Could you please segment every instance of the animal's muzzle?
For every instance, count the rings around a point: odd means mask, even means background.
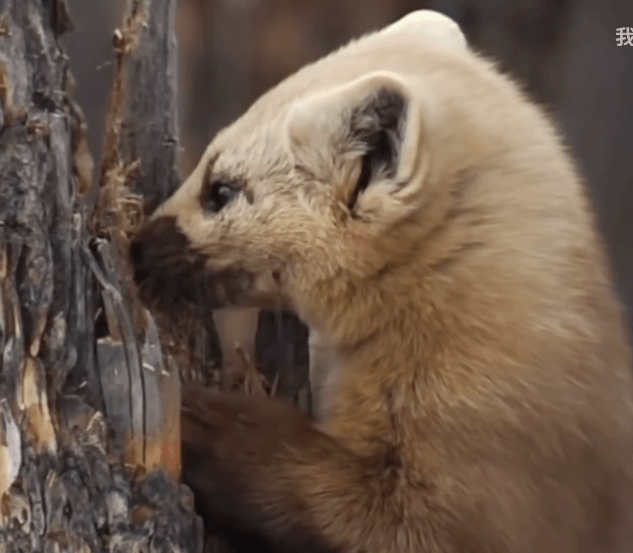
[[[242,304],[252,289],[252,276],[245,271],[237,270],[208,271],[205,266],[206,258],[192,247],[191,242],[178,226],[174,217],[160,217],[149,222],[132,240],[129,251],[135,280],[143,300],[165,309],[180,307],[193,307],[204,310]]]

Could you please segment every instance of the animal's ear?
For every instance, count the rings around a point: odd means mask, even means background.
[[[288,144],[296,166],[312,175],[315,180],[333,185],[340,200],[345,203],[353,216],[360,219],[371,220],[373,215],[391,210],[392,216],[397,214],[392,210],[406,204],[411,209],[423,185],[428,162],[428,151],[424,143],[424,129],[421,100],[414,95],[409,85],[397,75],[385,72],[376,72],[361,78],[347,85],[301,101],[294,105],[289,114],[287,130]]]
[[[465,50],[467,47],[467,41],[458,24],[448,16],[432,10],[418,10],[408,14],[389,26],[383,29],[382,33],[405,33],[414,35],[438,47],[452,48],[458,50]]]

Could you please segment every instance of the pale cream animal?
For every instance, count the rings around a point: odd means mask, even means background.
[[[142,291],[169,306],[182,301],[202,301],[211,306],[286,305],[310,325],[314,350],[327,352],[313,367],[319,418],[318,429],[290,406],[271,400],[233,397],[187,389],[183,398],[184,478],[195,491],[200,511],[210,528],[242,532],[282,551],[335,551],[375,553],[623,553],[632,551],[633,391],[630,354],[623,319],[581,180],[553,125],[513,82],[467,46],[455,24],[444,18],[429,24],[428,13],[417,13],[385,30],[368,35],[294,74],[260,99],[238,120],[216,136],[194,172],[140,234],[131,249]],[[166,274],[171,286],[160,285]]]

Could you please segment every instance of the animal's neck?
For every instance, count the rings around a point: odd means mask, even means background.
[[[392,436],[395,442],[401,439],[399,421],[412,410],[423,408],[426,372],[430,364],[428,358],[435,348],[428,341],[428,334],[424,331],[423,312],[419,309],[409,312],[400,312],[399,317],[389,321],[369,337],[354,346],[338,346],[328,341],[324,333],[312,332],[310,342],[310,366],[315,418],[329,434],[343,438],[346,443],[360,453],[370,454],[374,436]]]

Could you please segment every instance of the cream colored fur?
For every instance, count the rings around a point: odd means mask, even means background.
[[[467,47],[451,22],[440,21],[447,28],[424,33],[426,19],[418,16],[367,36],[302,69],[260,98],[240,119],[217,135],[192,175],[156,215],[174,215],[180,228],[207,258],[207,270],[243,269],[255,275],[249,301],[253,305],[284,305],[296,310],[312,331],[312,374],[321,429],[362,459],[376,454],[377,443],[397,444],[402,467],[391,494],[379,504],[370,482],[363,485],[353,466],[344,470],[301,453],[275,464],[263,478],[273,491],[276,480],[292,487],[307,506],[310,523],[332,543],[351,551],[404,553],[411,552],[613,553],[631,551],[631,488],[633,449],[633,404],[630,356],[622,316],[581,179],[554,126],[513,81]],[[350,135],[350,116],[379,89],[404,99],[407,109],[394,174],[375,174],[350,211],[347,204],[361,173],[363,150]],[[246,190],[216,215],[204,214],[198,199],[206,178],[239,178]]]

